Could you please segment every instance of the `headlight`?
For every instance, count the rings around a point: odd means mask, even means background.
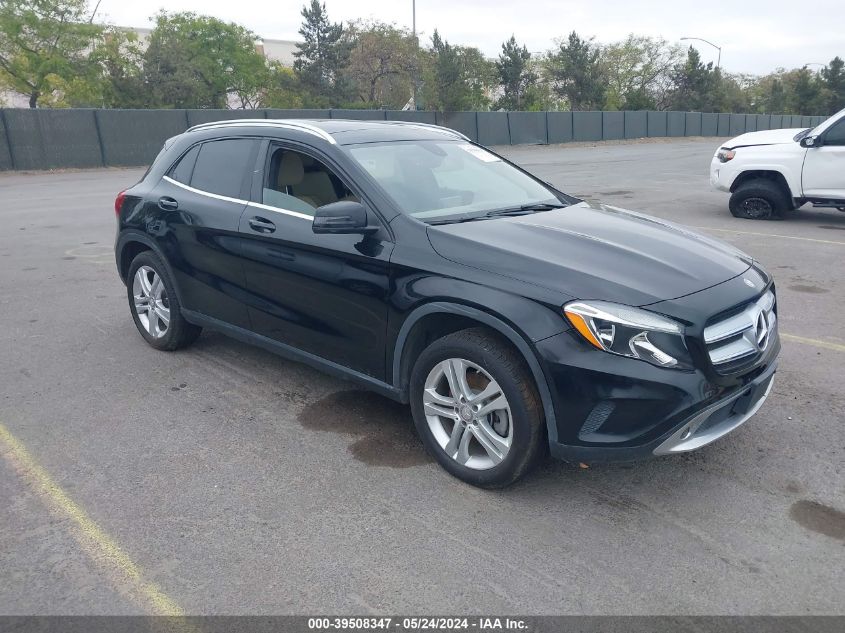
[[[721,163],[725,163],[733,159],[736,154],[736,150],[728,149],[723,147],[718,150],[716,155],[718,159]]]
[[[643,360],[659,367],[685,368],[692,364],[684,341],[684,331],[682,325],[672,320],[652,312],[623,305],[599,301],[577,301],[564,306],[564,314],[584,339],[597,348],[610,353]]]

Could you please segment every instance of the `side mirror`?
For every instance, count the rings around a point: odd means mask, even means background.
[[[801,139],[799,143],[801,147],[807,148],[811,148],[816,147],[820,145],[820,141],[818,136],[808,136]]]
[[[316,234],[370,234],[378,231],[379,226],[369,226],[366,208],[361,203],[353,201],[340,201],[321,206],[316,209],[312,225],[312,231]]]

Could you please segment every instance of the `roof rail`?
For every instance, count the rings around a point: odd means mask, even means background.
[[[236,119],[232,120],[224,120],[200,124],[191,127],[186,131],[189,132],[204,129],[210,129],[228,127],[265,126],[292,129],[302,131],[317,136],[331,144],[336,144],[335,139],[323,129],[305,122],[296,120],[252,119]]]
[[[190,127],[187,132],[205,129],[246,126],[266,126],[300,130],[317,136],[332,144],[336,144],[336,140],[327,132],[321,128],[301,120],[291,119],[287,120],[269,119],[234,119],[232,120],[224,120],[200,124]],[[453,129],[438,125],[418,122],[394,121],[378,121],[376,122],[437,131],[468,141],[472,141],[469,137]]]

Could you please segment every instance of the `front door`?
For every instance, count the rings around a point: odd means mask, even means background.
[[[394,245],[383,236],[313,234],[312,221],[316,207],[342,200],[360,200],[359,196],[322,160],[307,153],[276,144],[268,144],[261,191],[248,206],[241,220],[243,264],[250,296],[249,309],[253,329],[260,334],[381,380],[385,377],[385,341],[388,297],[390,289],[389,258]],[[379,221],[370,209],[372,222]]]
[[[845,116],[836,123],[822,134],[822,146],[810,148],[806,151],[802,175],[802,186],[804,197],[845,200]]]

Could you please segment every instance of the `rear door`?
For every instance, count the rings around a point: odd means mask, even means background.
[[[393,248],[385,230],[373,236],[353,235],[318,235],[311,232],[315,207],[341,200],[362,200],[358,190],[322,157],[303,149],[273,142],[268,143],[260,183],[256,182],[253,198],[242,217],[240,227],[243,243],[243,260],[247,284],[251,295],[250,316],[255,332],[378,379],[385,379],[385,338],[390,287],[389,258]],[[372,222],[380,221],[370,207],[368,211]]]
[[[804,195],[808,197],[845,200],[845,116],[822,134],[822,140],[823,144],[819,147],[810,148],[806,151],[802,176],[802,187]]]
[[[159,228],[158,240],[162,244],[177,280],[182,299],[183,307],[240,327],[249,328],[249,316],[244,302],[245,282],[240,256],[238,225],[245,207],[259,143],[256,139],[233,138],[203,142],[192,147],[171,168],[154,191],[154,196],[168,221]]]

